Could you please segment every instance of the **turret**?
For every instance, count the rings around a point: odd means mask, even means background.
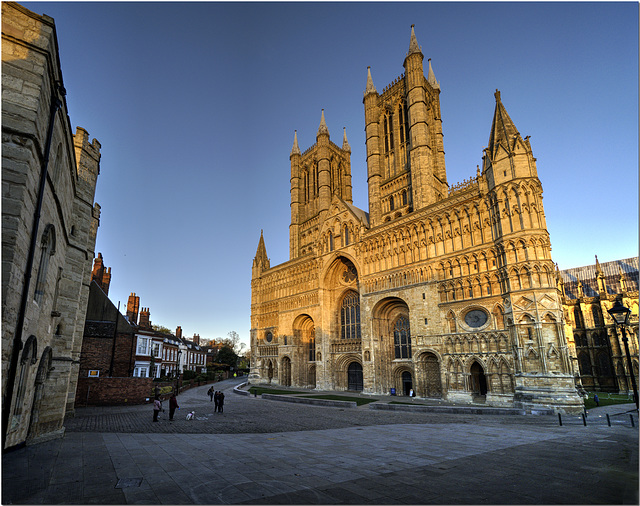
[[[535,162],[528,137],[523,139],[514,124],[501,101],[500,91],[496,90],[494,95],[496,102],[488,146],[483,157],[483,172],[486,176],[490,190],[505,182],[520,178],[537,177],[537,171]]]
[[[318,212],[328,211],[331,201],[331,173],[329,145],[330,138],[324,115],[324,109],[322,109],[321,120],[316,137],[317,143],[318,183]]]
[[[607,289],[606,291],[606,286],[605,277],[600,265],[597,255],[595,256],[596,264],[596,278],[598,290],[601,295],[606,295]]]
[[[256,254],[253,261],[252,272],[252,278],[256,278],[260,277],[263,271],[270,268],[270,261],[267,256],[266,249],[263,236],[263,232],[261,229],[261,234]]]
[[[365,116],[365,132],[368,180],[368,193],[370,222],[373,227],[381,223],[381,210],[380,187],[382,176],[382,172],[380,146],[380,129],[379,118],[380,114],[379,101],[379,95],[373,83],[370,66],[367,68],[366,86],[363,99]]]
[[[294,259],[299,248],[299,236],[300,208],[302,195],[302,191],[300,173],[301,153],[298,144],[297,135],[297,131],[294,131],[294,141],[290,156],[291,172],[291,213],[290,236],[290,258]]]

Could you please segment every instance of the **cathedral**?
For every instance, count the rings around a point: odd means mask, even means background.
[[[576,390],[574,355],[567,342],[557,272],[552,261],[542,199],[542,190],[529,138],[521,136],[496,90],[495,110],[488,141],[475,177],[453,186],[447,182],[438,84],[429,59],[426,78],[424,58],[412,25],[403,74],[378,93],[369,67],[364,95],[368,197],[368,212],[353,206],[350,158],[351,149],[344,130],[341,146],[331,141],[323,110],[315,144],[302,152],[295,132],[290,158],[291,192],[290,261],[271,267],[262,233],[252,267],[250,383],[407,396],[412,389],[418,397],[528,409],[545,407],[566,413],[582,410],[582,401]]]

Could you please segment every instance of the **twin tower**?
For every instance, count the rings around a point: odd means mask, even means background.
[[[365,121],[369,198],[369,227],[374,227],[446,198],[448,191],[446,176],[439,97],[440,89],[429,60],[428,77],[424,76],[423,57],[412,26],[409,50],[404,61],[405,74],[397,79],[380,94],[375,88],[369,67],[364,95]],[[290,259],[300,256],[302,249],[314,239],[314,225],[322,221],[322,214],[328,211],[334,195],[352,206],[352,192],[350,159],[351,151],[344,131],[342,146],[337,146],[330,139],[323,111],[315,145],[302,153],[299,149],[296,132],[290,157],[291,165],[291,202]]]

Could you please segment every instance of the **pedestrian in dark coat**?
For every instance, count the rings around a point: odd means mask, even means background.
[[[177,398],[175,394],[176,393],[173,393],[169,401],[170,412],[169,415],[169,420],[172,421],[174,416],[175,410],[179,408],[179,406],[177,402]]]
[[[214,400],[213,399],[214,394],[214,390],[211,386],[207,393],[210,397],[210,401]]]
[[[218,412],[219,404],[219,393],[220,392],[216,391],[213,396],[214,404],[214,412]]]
[[[224,412],[223,411],[224,400],[224,396],[223,392],[220,391],[219,393],[218,404],[218,408],[220,413]]]

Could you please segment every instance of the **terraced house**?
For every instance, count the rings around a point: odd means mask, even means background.
[[[439,96],[441,89],[429,61],[425,78],[423,56],[412,27],[403,74],[378,93],[369,68],[363,97],[365,123],[369,205],[368,213],[352,205],[351,149],[344,131],[341,146],[331,141],[323,110],[315,144],[302,152],[295,133],[290,157],[291,187],[290,261],[271,267],[262,234],[252,266],[251,335],[251,382],[405,395],[413,388],[417,396],[527,408],[546,406],[565,411],[581,410],[581,400],[576,393],[573,363],[565,335],[558,277],[551,255],[542,200],[542,190],[529,138],[521,136],[496,90],[495,111],[489,134],[489,141],[475,175],[460,184],[447,183]]]

